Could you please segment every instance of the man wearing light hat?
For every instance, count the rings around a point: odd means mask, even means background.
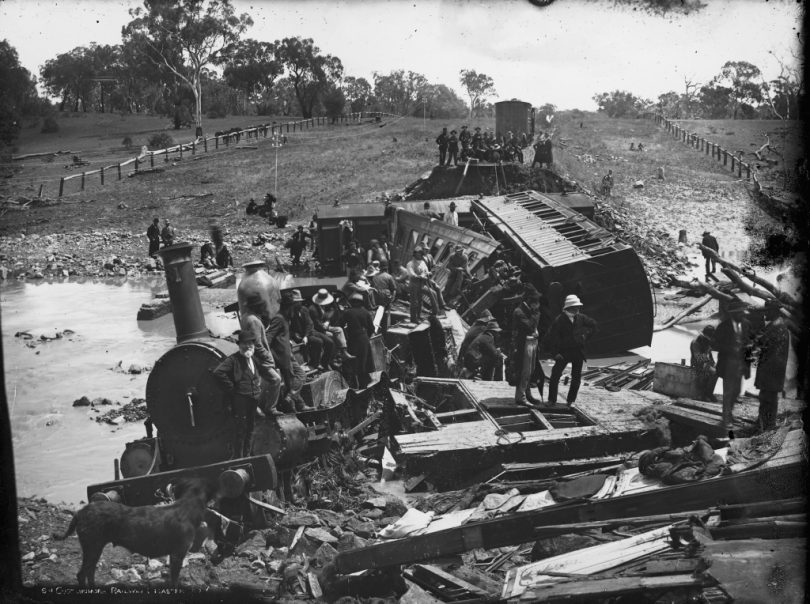
[[[597,325],[594,320],[580,312],[583,305],[577,295],[568,295],[565,299],[562,311],[553,321],[546,338],[546,345],[550,353],[554,355],[555,363],[549,381],[549,403],[556,405],[559,381],[566,366],[571,363],[571,380],[567,398],[568,406],[575,402],[581,380],[582,367],[585,360],[585,343],[597,332]]]
[[[309,312],[315,331],[329,337],[337,348],[342,360],[350,360],[356,358],[348,353],[346,340],[343,329],[336,324],[339,322],[339,312],[334,305],[334,298],[325,288],[321,288],[312,298],[314,304],[310,307]],[[328,359],[324,359],[323,364],[327,365],[332,361],[331,357]]]
[[[303,298],[299,289],[292,289],[290,293],[290,303],[288,308],[290,329],[290,336],[291,342],[305,346],[309,357],[310,366],[321,368],[328,367],[334,353],[334,344],[332,339],[314,329],[314,325],[308,310],[302,307]],[[324,366],[321,362],[325,355],[326,359]]]
[[[262,392],[261,367],[254,362],[255,338],[251,333],[243,330],[239,334],[238,342],[239,350],[224,359],[213,371],[213,376],[222,387],[231,395],[230,407],[235,426],[232,458],[245,457],[249,455],[250,440],[254,426],[255,414]]]

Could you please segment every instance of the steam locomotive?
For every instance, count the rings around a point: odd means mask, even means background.
[[[221,495],[220,510],[231,519],[241,519],[249,524],[262,525],[272,491],[281,499],[291,499],[290,472],[304,457],[320,454],[329,446],[328,434],[336,427],[353,425],[365,418],[367,399],[351,390],[339,404],[301,413],[257,418],[252,440],[252,456],[235,459],[233,448],[235,430],[226,397],[210,371],[238,348],[233,342],[211,336],[205,324],[191,256],[192,244],[179,243],[161,250],[178,343],[156,361],[147,381],[146,400],[149,417],[146,423],[146,437],[127,444],[121,458],[114,463],[115,480],[87,486],[88,501],[109,500],[132,505],[153,504],[170,498],[171,484],[179,478],[189,476],[218,481]],[[328,371],[306,386],[302,396],[329,402],[347,385],[340,374]],[[260,285],[270,278],[255,266],[248,272],[258,274]]]

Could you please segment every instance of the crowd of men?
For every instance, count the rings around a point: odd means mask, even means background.
[[[716,401],[714,390],[718,378],[722,380],[722,420],[726,429],[730,429],[733,421],[733,410],[738,401],[744,377],[749,379],[752,363],[757,360],[755,387],[759,389],[759,405],[758,422],[761,430],[775,429],[779,395],[784,389],[790,341],[790,333],[777,301],[767,301],[765,307],[764,321],[756,330],[748,318],[745,305],[737,299],[721,307],[723,318],[717,326],[707,325],[690,344],[691,364],[697,374],[698,386],[705,401]],[[718,352],[716,363],[712,354],[713,350]]]
[[[510,131],[497,137],[490,129],[484,132],[477,126],[472,133],[465,124],[459,131],[452,130],[448,133],[446,126],[435,140],[439,151],[439,166],[457,166],[459,161],[463,163],[471,159],[496,163],[503,161],[523,163],[523,148],[528,146],[529,139],[525,131],[517,135]]]

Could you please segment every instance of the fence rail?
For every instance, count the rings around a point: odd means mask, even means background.
[[[742,151],[738,151],[736,157],[733,152],[723,148],[719,145],[683,128],[674,121],[666,118],[662,114],[652,113],[646,113],[645,116],[664,128],[666,132],[676,139],[700,152],[704,153],[719,162],[722,161],[724,168],[730,164],[730,171],[742,178],[744,169],[746,180],[752,180],[752,164],[742,161]]]
[[[147,163],[150,170],[155,168],[156,159],[162,158],[164,164],[170,162],[170,157],[182,159],[185,152],[195,156],[199,153],[207,153],[211,150],[218,150],[222,144],[225,148],[241,141],[243,137],[248,141],[296,132],[331,123],[345,124],[369,118],[400,117],[394,114],[382,112],[355,112],[333,118],[323,116],[281,123],[264,124],[243,129],[236,132],[219,133],[205,138],[199,138],[187,143],[181,143],[164,149],[149,151],[138,156],[95,169],[64,176],[59,179],[58,197],[65,195],[65,183],[79,178],[79,192],[84,191],[88,183],[88,177],[99,175],[100,184],[104,186],[109,174],[114,174],[118,181],[122,180],[124,175],[134,175],[144,170]],[[38,190],[41,197],[44,186],[43,182]],[[132,165],[134,170],[123,170]]]

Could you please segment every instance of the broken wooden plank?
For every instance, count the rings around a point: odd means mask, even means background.
[[[412,567],[409,578],[441,597],[454,599],[489,596],[488,592],[466,581],[446,572],[437,566],[417,564]]]
[[[656,591],[662,592],[683,589],[699,589],[706,585],[712,585],[717,584],[709,578],[701,575],[696,577],[689,573],[657,577],[622,577],[606,579],[579,580],[534,587],[522,595],[521,601],[545,602],[566,601],[579,598],[598,597],[602,599],[614,596],[626,595],[639,592]]]
[[[498,519],[471,523],[456,527],[390,542],[386,542],[347,552],[340,552],[335,559],[336,570],[344,574],[360,570],[421,561],[445,555],[457,554],[478,547],[491,548],[518,544],[533,540],[534,528],[545,525],[558,525],[660,514],[672,514],[724,504],[746,503],[799,496],[804,494],[804,465],[803,454],[800,449],[785,457],[776,456],[757,469],[688,484],[678,485],[606,499],[571,504],[555,505],[536,510],[516,513]]]
[[[743,518],[756,517],[766,515],[800,513],[806,510],[807,501],[804,497],[788,499],[720,506],[720,510],[721,520],[729,520]]]

